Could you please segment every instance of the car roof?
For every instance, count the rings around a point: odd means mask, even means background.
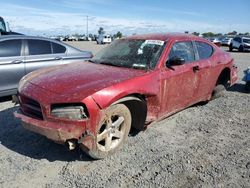
[[[48,40],[52,40],[49,38],[36,36],[32,36],[22,35],[2,35],[0,36],[0,40],[3,39],[33,39]]]
[[[0,37],[0,41],[3,40],[19,39],[33,39],[50,41],[62,45],[67,48],[67,50],[79,52],[85,52],[90,53],[90,51],[84,51],[76,48],[70,45],[57,40],[44,37],[35,36],[19,35],[1,35]]]
[[[150,34],[138,35],[134,35],[126,38],[131,39],[135,39],[152,40],[161,40],[165,41],[171,39],[184,39],[188,38],[193,40],[198,39],[196,40],[200,39],[199,40],[203,39],[205,42],[206,40],[200,37],[194,36],[196,35],[181,33],[156,33],[154,34]]]

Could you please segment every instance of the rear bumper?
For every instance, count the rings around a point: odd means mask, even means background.
[[[238,72],[237,68],[234,64],[232,67],[231,74],[231,83],[230,84],[231,86],[236,83],[236,82],[238,78],[237,74]]]
[[[20,112],[15,112],[14,114],[16,118],[21,119],[23,127],[31,131],[42,135],[56,142],[63,143],[64,143],[68,140],[72,139],[76,139],[78,140],[81,136],[84,131],[85,133],[86,127],[86,122],[82,122],[78,123],[79,122],[74,123],[64,124],[57,122],[52,122],[35,119],[27,116],[23,114],[19,111]]]

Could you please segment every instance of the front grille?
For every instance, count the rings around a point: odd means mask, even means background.
[[[36,101],[30,98],[23,96],[19,95],[20,104],[22,112],[26,115],[31,117],[34,118],[38,119],[43,120],[43,116],[40,104]]]

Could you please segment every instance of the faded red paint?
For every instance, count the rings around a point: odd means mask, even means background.
[[[95,136],[97,127],[101,118],[104,114],[105,109],[113,103],[126,96],[139,94],[145,96],[147,104],[147,122],[149,122],[166,117],[180,110],[198,102],[209,100],[221,72],[227,67],[230,71],[230,85],[234,84],[237,79],[237,71],[233,64],[233,60],[229,53],[223,51],[215,45],[202,38],[184,34],[157,34],[155,35],[144,35],[128,37],[128,39],[147,39],[168,41],[167,45],[155,69],[148,71],[107,66],[85,62],[81,63],[64,65],[54,68],[45,69],[41,71],[37,71],[25,78],[26,82],[19,90],[20,95],[28,97],[38,102],[41,106],[44,119],[38,120],[27,116],[21,113],[15,113],[15,116],[23,121],[26,128],[44,135],[53,140],[61,142],[71,139],[79,140],[87,149],[94,147]],[[214,54],[207,60],[202,60],[179,66],[175,66],[173,71],[165,66],[169,52],[173,44],[178,41],[191,41],[201,41],[209,44],[213,46],[215,50]],[[81,121],[73,121],[58,119],[50,115],[51,104],[59,104],[61,103],[84,103],[88,110],[89,118]],[[200,70],[194,71],[194,66],[198,66]]]

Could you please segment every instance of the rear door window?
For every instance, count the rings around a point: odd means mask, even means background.
[[[195,56],[192,42],[190,41],[186,42],[176,42],[172,47],[169,55],[169,59],[174,58],[172,57],[177,57],[182,58],[186,61],[184,62],[187,63],[195,61]]]
[[[65,53],[66,52],[66,48],[62,45],[52,42],[53,55],[54,54],[61,53]]]
[[[52,54],[52,50],[51,43],[50,41],[39,40],[29,39],[28,41],[29,55],[39,55],[48,54]]]
[[[0,57],[8,57],[19,56],[21,55],[22,41],[20,39],[16,39],[14,40],[7,40],[0,42]]]
[[[198,51],[199,59],[206,59],[212,56],[213,52],[213,47],[210,45],[204,42],[200,42],[196,41],[195,43]]]

